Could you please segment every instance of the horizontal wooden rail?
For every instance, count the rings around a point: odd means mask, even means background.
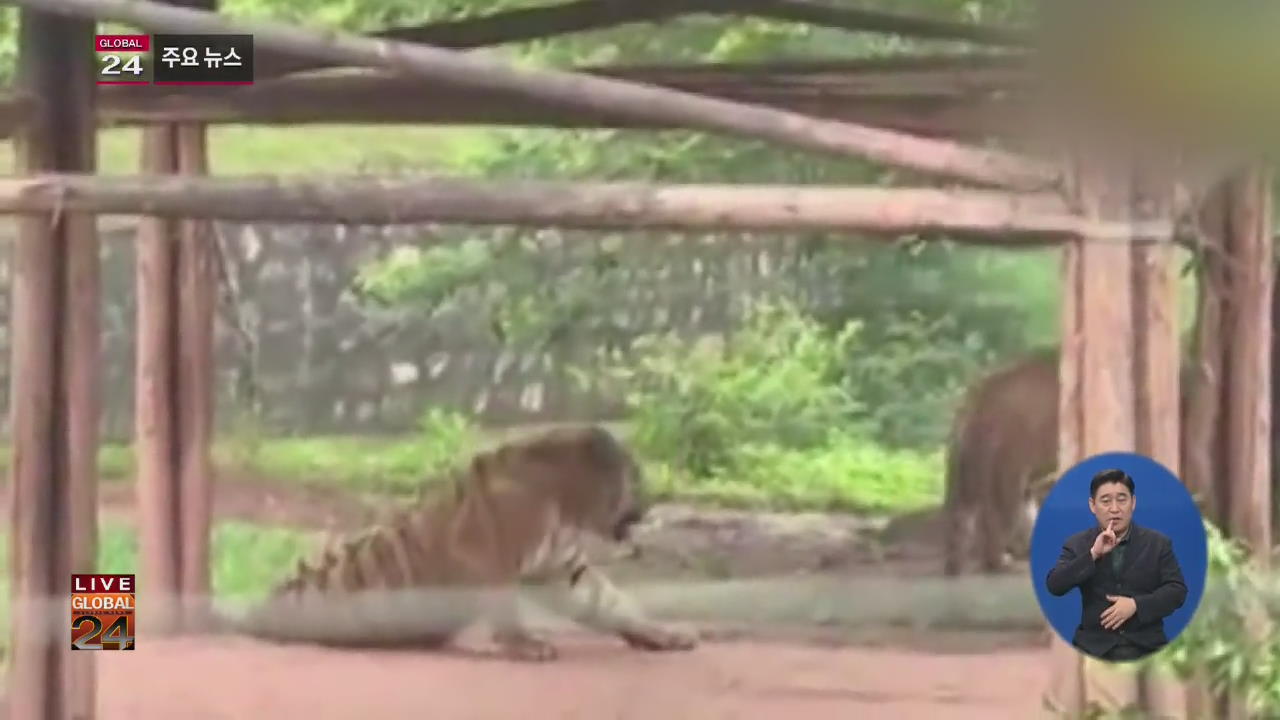
[[[1055,194],[921,188],[839,187],[768,185],[672,185],[590,182],[494,182],[462,178],[424,177],[386,179],[374,176],[344,176],[298,179],[255,177],[45,175],[27,178],[0,178],[0,213],[79,212],[280,222],[390,224],[430,223],[495,224],[527,224],[589,228],[667,228],[691,230],[827,229],[901,233],[932,230],[992,234],[1059,235],[1079,231],[1079,221]]]

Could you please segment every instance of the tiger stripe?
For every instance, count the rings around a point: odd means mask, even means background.
[[[520,584],[535,584],[548,590],[552,605],[596,627],[618,634],[635,647],[651,649],[688,649],[696,643],[691,634],[664,627],[645,619],[635,603],[589,563],[581,542],[586,532],[620,540],[642,514],[639,468],[626,449],[602,428],[589,427],[553,430],[479,454],[421,496],[416,503],[343,542],[328,545],[314,562],[299,561],[295,570],[250,617],[245,629],[259,637],[336,643],[391,644],[412,625],[414,639],[430,647],[446,641],[470,621],[484,617],[495,623],[494,637],[515,658],[544,660],[554,656],[554,649],[522,628],[513,602]],[[320,601],[326,622],[312,621],[311,607],[296,604],[304,598]]]

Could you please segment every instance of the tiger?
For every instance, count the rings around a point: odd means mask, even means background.
[[[273,588],[268,597],[239,623],[241,631],[262,639],[344,646],[387,647],[395,644],[437,649],[449,643],[462,629],[479,620],[488,621],[495,644],[506,658],[525,661],[551,661],[560,655],[555,644],[528,629],[516,603],[522,589],[533,589],[533,599],[588,627],[617,636],[633,648],[654,651],[691,650],[698,644],[697,634],[693,629],[654,622],[587,557],[582,542],[589,534],[618,544],[630,541],[634,526],[643,520],[649,507],[639,463],[624,444],[598,424],[557,427],[480,452],[405,510],[311,559],[301,559],[292,573]]]
[[[1055,346],[1040,348],[989,373],[971,386],[955,415],[948,440],[943,511],[945,519],[944,552],[944,575],[957,576],[975,565],[987,574],[1008,569],[1011,559],[1026,559],[1039,509],[1058,478],[1059,349]],[[1182,363],[1180,410],[1185,433],[1189,392],[1195,379],[1194,367]]]
[[[1006,570],[1010,558],[1025,555],[1038,506],[1051,487],[1057,464],[1058,365],[1056,349],[1039,351],[988,374],[970,388],[956,414],[948,438],[944,506],[944,574],[957,576],[975,565],[987,573]]]

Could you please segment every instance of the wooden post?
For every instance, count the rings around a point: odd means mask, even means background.
[[[174,632],[201,623],[210,586],[211,462],[213,355],[213,320],[215,285],[210,222],[201,220],[169,221],[148,217],[139,228],[138,281],[137,431],[143,559],[150,595],[156,602],[147,623],[157,631]],[[203,125],[167,125],[147,128],[144,134],[143,172],[204,174],[206,166]]]
[[[1061,349],[1060,354],[1058,467],[1068,469],[1082,458],[1083,433],[1081,407],[1083,402],[1080,372],[1083,346],[1083,299],[1080,287],[1081,282],[1082,242],[1073,242],[1065,245],[1062,252],[1062,285],[1060,323]],[[1050,677],[1048,699],[1054,711],[1070,717],[1079,715],[1085,707],[1085,694],[1082,659],[1080,653],[1051,631]]]
[[[210,589],[209,539],[212,507],[211,450],[213,411],[213,321],[216,285],[210,222],[203,220],[170,220],[151,216],[140,224],[137,266],[138,302],[137,404],[136,423],[139,468],[138,493],[142,531],[141,553],[151,605],[148,627],[158,632],[182,632],[204,623]],[[165,124],[147,127],[143,133],[142,171],[153,174],[208,174],[204,124]],[[174,0],[171,4],[214,9],[213,0]]]
[[[1222,230],[1225,226],[1229,200],[1225,185],[1211,191],[1198,211],[1200,256],[1193,358],[1195,372],[1189,394],[1188,405],[1184,476],[1189,488],[1198,501],[1204,516],[1220,528],[1225,528],[1224,507],[1219,485],[1219,472],[1222,460],[1224,429],[1222,407],[1225,368],[1223,351],[1226,329],[1224,311],[1227,259]]]
[[[1125,238],[1100,238],[1083,236],[1080,248],[1079,279],[1074,289],[1080,323],[1077,355],[1063,361],[1076,364],[1080,399],[1077,403],[1080,459],[1104,452],[1137,450],[1136,388],[1134,374],[1135,340],[1132,248]],[[1131,217],[1131,166],[1124,152],[1105,153],[1101,147],[1095,153],[1081,154],[1076,181],[1077,200],[1087,218],[1118,221]],[[1137,688],[1131,676],[1115,672],[1102,661],[1086,657],[1083,661],[1087,704],[1096,702],[1104,708],[1121,708],[1138,703]]]
[[[204,622],[211,585],[209,556],[212,518],[212,468],[211,455],[215,353],[213,337],[216,299],[216,260],[212,222],[208,220],[183,220],[181,225],[177,264],[178,283],[175,301],[179,319],[174,350],[179,361],[175,378],[178,385],[177,406],[179,462],[176,468],[180,485],[181,549],[180,566],[181,586],[190,603],[183,611],[187,626]],[[177,127],[178,172],[183,174],[204,175],[208,173],[206,130],[205,125],[188,123]]]
[[[175,393],[173,374],[174,357],[170,354],[177,306],[173,300],[177,283],[175,221],[147,217],[139,222],[136,263],[137,313],[135,433],[139,519],[140,588],[149,600],[138,608],[139,625],[156,634],[175,630],[180,619],[174,605],[180,590],[178,490],[173,471],[176,456],[173,400]],[[173,148],[176,134],[171,126],[146,127],[142,133],[141,171],[148,174],[174,173],[176,162]]]
[[[1227,511],[1227,532],[1246,543],[1259,566],[1267,567],[1271,548],[1270,427],[1270,379],[1271,311],[1273,284],[1271,171],[1254,169],[1232,179],[1228,187],[1230,205],[1225,246],[1229,257],[1226,311],[1230,341],[1224,345],[1225,365],[1229,368],[1224,423],[1226,427]]]
[[[12,586],[11,661],[8,717],[14,720],[92,719],[96,685],[93,653],[72,653],[68,639],[70,573],[94,570],[97,546],[96,464],[99,411],[99,250],[93,216],[59,214],[21,218],[14,253],[11,403],[13,433],[11,547]],[[20,14],[18,86],[36,99],[32,120],[17,139],[17,171],[21,174],[51,170],[92,172],[96,163],[93,66],[90,54],[95,23],[25,10]]]
[[[1134,303],[1136,436],[1137,451],[1157,460],[1180,478],[1181,442],[1180,333],[1177,308],[1178,290],[1172,231],[1166,236],[1132,244]],[[1173,215],[1173,173],[1149,161],[1138,169],[1135,191],[1134,216],[1138,222],[1166,220]],[[1140,705],[1154,717],[1165,718],[1181,717],[1187,709],[1187,689],[1168,674],[1144,670],[1136,678]]]
[[[1269,565],[1273,519],[1271,474],[1272,368],[1273,285],[1271,172],[1253,167],[1216,187],[1206,202],[1200,221],[1203,268],[1200,276],[1197,361],[1201,370],[1193,394],[1192,439],[1187,458],[1195,458],[1193,481],[1210,502],[1210,518],[1230,537],[1249,547],[1252,562],[1263,570]],[[1209,696],[1202,689],[1191,698],[1194,710],[1232,718],[1245,717],[1245,709],[1230,698]],[[1250,618],[1260,636],[1267,620],[1259,611]]]
[[[1107,228],[1126,222],[1142,223],[1140,243],[1136,228],[1130,237],[1084,236],[1064,249],[1060,374],[1059,464],[1063,471],[1086,457],[1110,451],[1139,451],[1176,470],[1179,463],[1177,310],[1170,237],[1150,239],[1151,222],[1168,218],[1173,187],[1160,188],[1137,174],[1144,164],[1133,154],[1097,146],[1074,158],[1073,193],[1086,219],[1108,222]],[[1056,711],[1076,716],[1095,704],[1105,709],[1160,707],[1182,709],[1176,689],[1152,686],[1142,677],[1113,669],[1108,663],[1084,657],[1055,638],[1049,691]]]

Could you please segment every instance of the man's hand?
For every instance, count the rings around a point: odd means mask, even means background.
[[[1096,537],[1090,550],[1091,557],[1096,560],[1114,549],[1117,543],[1117,538],[1112,528],[1114,521],[1108,523],[1107,528]]]
[[[1107,595],[1106,599],[1114,603],[1103,611],[1100,617],[1102,626],[1108,630],[1114,630],[1118,628],[1136,613],[1136,603],[1133,598],[1124,596]]]

